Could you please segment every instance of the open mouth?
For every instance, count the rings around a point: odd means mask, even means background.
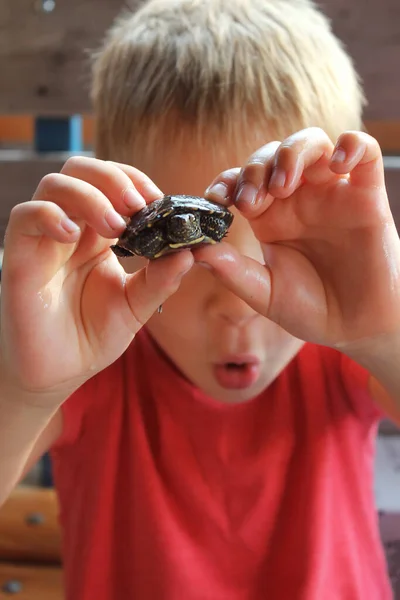
[[[216,379],[220,386],[229,389],[245,389],[253,385],[258,380],[260,373],[260,363],[255,357],[247,358],[241,358],[237,358],[228,360],[214,365],[214,372]]]

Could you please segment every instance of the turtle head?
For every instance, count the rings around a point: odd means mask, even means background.
[[[168,240],[173,243],[180,243],[184,244],[196,240],[202,236],[199,215],[191,213],[181,214],[171,215],[168,219],[167,228],[168,236]]]

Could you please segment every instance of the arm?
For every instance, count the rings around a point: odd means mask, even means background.
[[[126,274],[110,247],[127,225],[121,215],[128,216],[162,195],[149,178],[134,168],[89,158],[73,157],[67,161],[60,173],[47,175],[39,184],[32,201],[17,205],[11,213],[5,238],[2,272],[0,346],[0,504],[4,501],[23,474],[32,463],[57,437],[57,422],[60,406],[78,388],[117,359],[130,344],[136,333],[166,299],[177,290],[184,274],[193,265],[193,257],[187,252],[158,261],[132,274]]]
[[[368,370],[371,375],[369,381],[369,386],[370,392],[376,404],[398,425],[400,425],[400,335],[392,335],[383,337],[370,343],[354,352],[354,359]]]
[[[28,404],[21,394],[17,397],[13,394],[8,394],[4,389],[4,384],[0,389],[0,506],[3,504],[15,486],[29,471],[40,458],[55,442],[62,433],[62,419],[60,410]]]

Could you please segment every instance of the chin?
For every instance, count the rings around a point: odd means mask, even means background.
[[[225,389],[216,382],[209,385],[207,390],[203,386],[203,391],[214,400],[226,404],[238,404],[251,401],[260,395],[268,386],[268,382],[259,382],[255,385],[250,386],[242,389]]]

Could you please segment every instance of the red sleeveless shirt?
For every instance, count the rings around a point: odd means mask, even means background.
[[[268,389],[252,401],[234,406],[217,403],[192,386],[163,355],[143,329],[122,357],[79,389],[63,406],[64,433],[52,450],[55,481],[59,496],[64,539],[64,560],[67,600],[386,600],[392,597],[379,535],[373,492],[373,462],[376,427],[380,415],[367,392],[368,373],[336,351],[307,344]]]

